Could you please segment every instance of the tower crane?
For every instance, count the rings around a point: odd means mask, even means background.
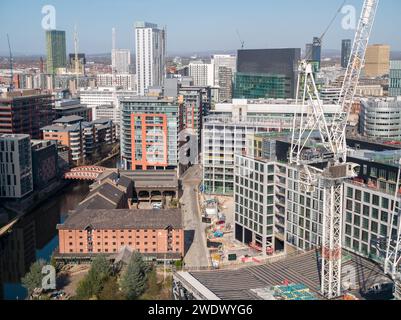
[[[245,42],[246,41],[242,40],[239,30],[237,28],[236,33],[237,31],[237,35],[240,41],[241,45],[241,46],[242,51],[245,47]]]
[[[321,286],[321,292],[327,299],[333,299],[341,296],[342,234],[343,200],[343,183],[346,179],[356,177],[358,165],[347,162],[346,129],[361,71],[364,65],[366,52],[378,5],[379,0],[364,0],[362,11],[355,37],[352,51],[342,87],[337,112],[331,121],[325,117],[323,104],[320,98],[314,78],[312,65],[306,60],[300,62],[297,89],[297,103],[301,102],[301,113],[294,115],[292,142],[290,153],[290,163],[298,167],[300,186],[301,190],[308,193],[314,192],[318,186],[322,192],[323,213],[322,221]],[[312,136],[317,130],[320,134],[321,150],[312,150],[307,148]],[[323,169],[315,164],[324,164]]]
[[[386,255],[384,262],[384,270],[385,274],[390,275],[394,283],[394,298],[397,300],[401,300],[401,232],[401,205],[399,195],[400,190],[401,168],[401,160],[400,160],[395,194],[393,203],[390,226],[387,233],[387,238],[388,236]]]
[[[9,50],[10,69],[10,78],[9,91],[12,92],[14,88],[14,82],[13,84],[14,78],[13,61],[13,57],[11,47],[9,35],[7,33],[7,38]]]

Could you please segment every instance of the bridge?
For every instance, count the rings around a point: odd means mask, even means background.
[[[108,169],[100,166],[82,166],[80,167],[74,168],[72,169],[68,172],[64,174],[64,179],[69,180],[77,180],[90,181],[94,181],[103,173]]]

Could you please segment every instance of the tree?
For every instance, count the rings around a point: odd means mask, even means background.
[[[43,287],[42,286],[42,278],[43,280],[42,270],[46,263],[44,260],[38,260],[31,265],[30,270],[21,280],[22,285],[28,290],[28,295],[31,295],[34,290],[34,289]]]
[[[124,296],[122,292],[121,293],[116,277],[112,277],[108,279],[108,280],[104,285],[103,289],[99,295],[99,300],[115,301],[120,300],[124,300]]]
[[[88,273],[86,277],[79,283],[76,294],[76,298],[80,300],[84,300],[93,298],[98,296],[103,289],[105,284],[111,275],[111,266],[109,262],[104,255],[100,255],[95,258],[92,263],[91,268]]]
[[[125,295],[128,300],[134,300],[143,294],[146,288],[147,277],[146,274],[148,271],[148,269],[144,262],[140,253],[136,252],[133,254],[125,272],[122,277],[121,282],[121,286],[123,291]]]

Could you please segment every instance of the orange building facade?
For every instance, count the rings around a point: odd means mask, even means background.
[[[59,230],[59,236],[60,254],[99,253],[107,254],[120,252],[126,245],[134,250],[144,254],[150,253],[178,253],[182,254],[184,250],[183,230],[161,230],[163,229],[137,230]]]
[[[166,114],[132,114],[131,117],[132,147],[132,170],[148,170],[149,167],[156,168],[167,168],[168,164],[168,133],[167,118]]]
[[[181,210],[177,209],[163,210],[123,210],[84,210],[72,212],[66,221],[57,227],[59,235],[59,255],[117,254],[126,247],[145,255],[160,255],[167,254],[180,260],[184,255],[184,230],[182,226]]]

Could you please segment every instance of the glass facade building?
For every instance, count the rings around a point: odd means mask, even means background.
[[[248,99],[271,98],[279,98],[283,99],[291,96],[291,78],[287,77],[283,75],[265,74],[255,74],[237,73],[235,77],[234,84],[234,99]]]
[[[318,63],[320,70],[321,58],[321,54],[322,40],[318,37],[314,37],[313,39],[312,56],[312,61],[314,61]]]
[[[389,92],[389,96],[395,97],[397,96],[401,96],[401,60],[397,60],[399,61],[391,61],[390,64],[390,79]]]
[[[262,98],[295,98],[296,92],[296,87],[298,64],[301,57],[301,49],[291,48],[287,49],[272,49],[238,50],[237,70],[237,74],[235,78],[234,91],[233,96],[236,98],[255,99]]]
[[[46,32],[47,57],[47,74],[55,74],[58,68],[65,68],[67,65],[66,42],[66,36],[65,31],[51,30]]]
[[[343,68],[347,68],[350,58],[352,47],[352,41],[349,39],[344,39],[346,40],[342,40],[341,59],[341,67]]]

